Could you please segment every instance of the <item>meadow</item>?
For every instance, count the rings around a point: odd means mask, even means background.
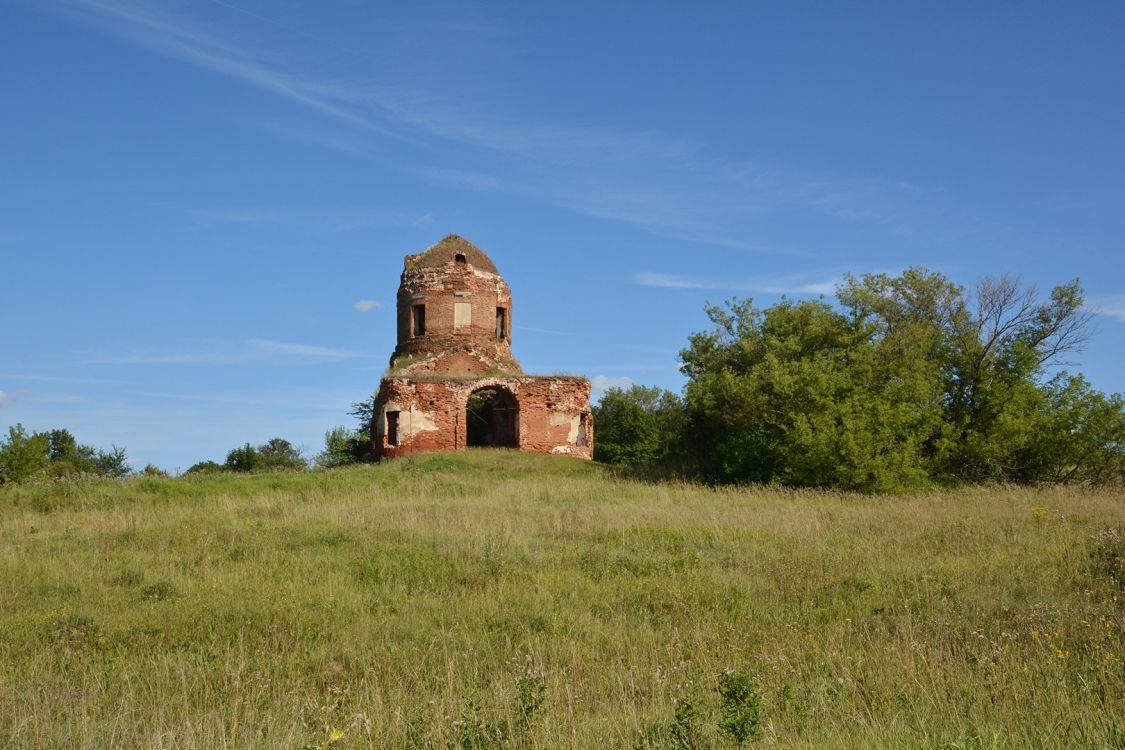
[[[478,449],[333,471],[44,483],[0,488],[0,748],[723,748],[737,745],[794,748],[964,748],[1125,747],[1125,493],[1118,489],[977,487],[898,495],[868,495],[641,482],[579,460]]]

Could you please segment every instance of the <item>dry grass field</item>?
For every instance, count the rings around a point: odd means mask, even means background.
[[[577,460],[482,450],[407,459],[378,466],[310,473],[66,483],[0,488],[0,748],[721,748],[725,747],[878,748],[1125,747],[1125,494],[1118,490],[978,488],[893,497],[642,483]]]

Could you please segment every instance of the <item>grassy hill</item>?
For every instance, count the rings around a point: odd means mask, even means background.
[[[786,747],[1125,747],[1125,540],[1125,496],[1119,491],[980,489],[902,496],[868,496],[640,483],[615,477],[599,466],[570,459],[481,450],[331,472],[52,484],[0,489],[0,746],[18,748],[534,747],[717,748],[733,745],[719,723],[732,715],[752,726],[755,696],[760,702],[759,745]],[[722,699],[717,687],[724,672],[752,678],[755,691]]]

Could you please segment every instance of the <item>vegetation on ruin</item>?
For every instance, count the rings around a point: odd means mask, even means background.
[[[1122,747],[1125,728],[1125,497],[1120,489],[980,487],[891,495],[639,482],[591,462],[508,451],[471,450],[326,471],[107,479],[66,478],[0,487],[0,746],[14,748],[493,748],[856,748]]]

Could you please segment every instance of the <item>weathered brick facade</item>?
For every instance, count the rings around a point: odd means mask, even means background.
[[[511,352],[512,306],[510,289],[486,254],[464,239],[452,234],[422,253],[406,256],[397,299],[397,346],[377,395],[373,435],[376,454],[386,458],[424,451],[464,449],[468,445],[488,445],[591,458],[593,441],[589,380],[568,376],[536,376],[524,374]]]

